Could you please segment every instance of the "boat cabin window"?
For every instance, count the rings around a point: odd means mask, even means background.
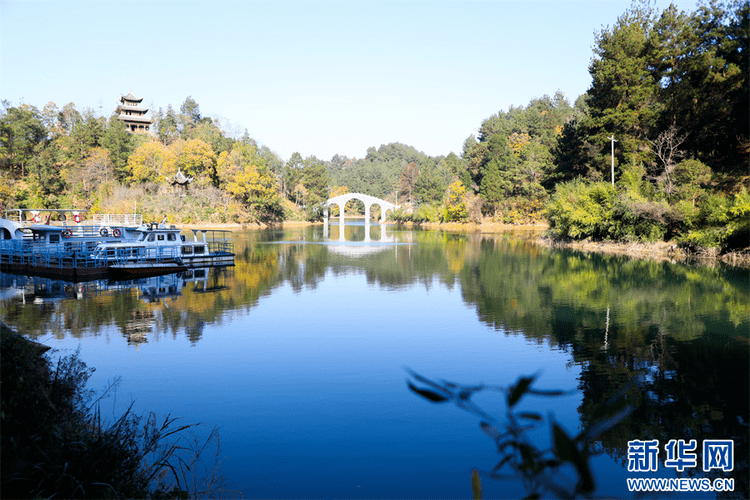
[[[49,237],[49,242],[52,243],[59,243],[60,239],[60,235],[58,234],[50,234]]]
[[[180,235],[180,239],[183,243],[184,241],[185,243],[186,239],[185,235]]]
[[[149,234],[148,236],[148,240],[146,241],[153,242],[155,239],[154,234]]]
[[[164,241],[165,237],[164,239],[164,234],[158,234],[157,236],[158,241]]]
[[[191,246],[182,246],[182,253],[183,255],[192,254],[193,250],[193,247]]]
[[[195,246],[194,251],[197,254],[203,254],[205,249],[205,247],[203,246]]]

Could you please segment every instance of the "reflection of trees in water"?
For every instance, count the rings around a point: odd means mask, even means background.
[[[225,284],[231,277],[234,268],[191,269],[189,272],[119,283],[102,281],[67,285],[75,287],[76,293],[32,298],[27,302],[23,296],[2,302],[4,309],[4,321],[35,338],[51,334],[59,338],[69,335],[75,338],[90,336],[108,335],[112,326],[132,345],[138,345],[150,340],[157,341],[168,335],[175,336],[185,331],[192,342],[196,342],[202,335],[204,321],[219,318],[224,312],[222,293],[230,295],[232,290]]]
[[[735,438],[737,467],[747,472],[748,371],[748,270],[666,264],[628,258],[543,249],[515,236],[431,231],[393,231],[395,240],[409,245],[390,245],[386,250],[358,258],[334,253],[323,243],[319,228],[237,233],[235,266],[227,270],[215,270],[200,288],[189,283],[175,296],[147,304],[132,289],[89,295],[86,300],[62,300],[51,304],[25,305],[18,299],[2,301],[6,321],[22,331],[71,336],[97,335],[113,324],[126,336],[131,331],[134,311],[151,320],[151,339],[186,334],[193,344],[201,339],[205,326],[230,319],[235,314],[244,314],[274,289],[287,284],[295,291],[315,288],[329,273],[335,277],[353,271],[365,274],[367,281],[386,290],[401,290],[417,284],[430,288],[437,281],[449,287],[460,285],[464,301],[474,306],[481,321],[505,332],[514,332],[566,351],[582,369],[580,386],[584,396],[579,412],[584,422],[594,417],[596,407],[635,378],[635,385],[628,391],[628,402],[639,404],[639,409],[629,420],[603,437],[601,444],[611,456],[624,458],[628,439]]]
[[[672,439],[696,439],[699,443],[705,439],[734,439],[734,471],[728,476],[736,479],[735,493],[738,498],[746,498],[749,489],[748,478],[750,449],[748,445],[748,411],[750,407],[748,381],[750,369],[747,339],[716,336],[706,336],[690,341],[678,341],[669,336],[660,334],[656,328],[649,328],[644,346],[622,346],[604,351],[597,345],[579,345],[576,357],[584,366],[581,373],[579,389],[584,392],[579,412],[584,423],[592,422],[601,417],[597,412],[599,405],[627,386],[630,379],[636,381],[626,392],[625,400],[636,407],[636,411],[625,421],[602,436],[601,445],[604,451],[624,464],[627,460],[627,442],[633,439],[658,439],[662,446]],[[686,470],[685,476],[703,472],[698,468]],[[698,464],[702,463],[702,448],[697,449]],[[664,454],[660,454],[663,468]]]
[[[638,408],[626,421],[603,436],[601,446],[610,455],[623,461],[627,458],[627,441],[634,439],[659,439],[662,445],[672,439],[734,439],[736,491],[740,496],[748,493],[748,444],[750,352],[748,348],[748,297],[741,284],[747,280],[747,271],[674,265],[594,255],[586,256],[570,252],[553,252],[543,258],[535,258],[509,244],[500,252],[482,251],[478,260],[465,266],[460,277],[465,300],[476,305],[480,319],[506,332],[521,332],[528,337],[544,338],[550,345],[563,347],[582,368],[579,388],[584,392],[579,412],[584,424],[601,419],[596,410],[633,380],[625,401]],[[483,241],[482,246],[491,246],[497,242]]]

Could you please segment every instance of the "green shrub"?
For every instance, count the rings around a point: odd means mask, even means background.
[[[613,217],[611,235],[613,239],[627,241],[657,241],[663,239],[667,231],[667,216],[670,207],[664,202],[641,201],[637,202],[627,200],[621,194],[616,201],[613,211]]]
[[[750,246],[750,196],[744,188],[730,198],[724,195],[714,194],[704,197],[697,214],[694,227],[678,239],[679,244],[687,249],[697,250],[701,247],[709,247],[718,248],[723,251],[746,248]]]
[[[411,222],[419,224],[427,222],[436,223],[441,221],[441,210],[433,205],[425,204],[419,206],[417,209],[410,213],[401,208],[399,208],[389,214],[389,219],[397,223],[404,223]]]
[[[505,207],[501,213],[501,221],[506,224],[518,224],[535,223],[544,220],[544,204],[541,198],[527,198],[517,197],[506,200]]]
[[[429,222],[433,223],[440,222],[440,212],[438,208],[433,205],[425,204],[419,206],[416,211],[412,214],[412,218],[413,222],[418,223]]]
[[[605,239],[610,237],[613,215],[613,207],[616,193],[613,187],[605,182],[596,182],[590,183],[577,179],[559,185],[547,206],[546,216],[553,232],[562,237],[578,239],[592,238],[597,239]]]
[[[398,208],[393,211],[389,213],[388,218],[394,222],[402,224],[411,221],[411,214],[408,214],[403,208]]]

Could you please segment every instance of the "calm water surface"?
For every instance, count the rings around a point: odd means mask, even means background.
[[[594,460],[598,495],[632,496],[625,485],[627,477],[705,477],[699,466],[679,474],[661,463],[657,474],[627,473],[628,440],[734,439],[734,470],[724,475],[735,479],[735,492],[718,496],[746,498],[748,489],[748,348],[750,304],[747,270],[651,262],[541,249],[522,234],[456,234],[353,224],[342,239],[337,226],[235,233],[236,266],[126,283],[91,282],[77,285],[1,274],[1,320],[66,354],[80,347],[82,359],[96,370],[89,387],[98,390],[120,376],[118,391],[101,406],[116,415],[134,401],[136,412],[153,411],[220,429],[222,471],[230,486],[222,495],[251,498],[465,498],[471,496],[471,470],[490,471],[500,459],[493,442],[479,429],[480,418],[449,404],[434,405],[407,389],[408,368],[428,378],[471,384],[509,385],[522,375],[539,374],[538,388],[570,390],[564,397],[528,399],[522,408],[550,415],[572,435],[593,418],[594,410],[633,379],[626,398],[639,409],[596,444],[603,453]],[[525,491],[518,482],[483,479],[485,498],[519,498]],[[505,412],[502,394],[484,391],[473,400],[499,419]],[[533,435],[540,448],[549,445],[548,429]]]

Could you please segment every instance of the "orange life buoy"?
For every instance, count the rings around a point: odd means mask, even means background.
[[[72,235],[72,230],[68,229],[66,229],[62,231],[62,234],[64,238],[70,238]]]
[[[74,222],[79,223],[81,222],[81,216],[79,214],[75,214],[73,218]]]
[[[100,235],[104,237],[106,237],[108,234],[108,230],[105,228],[101,228],[100,231]]]
[[[39,214],[35,214],[33,217],[33,222],[38,223],[41,221],[41,218]]]
[[[119,228],[115,228],[113,231],[113,236],[117,238],[119,238],[122,234],[121,230]]]

